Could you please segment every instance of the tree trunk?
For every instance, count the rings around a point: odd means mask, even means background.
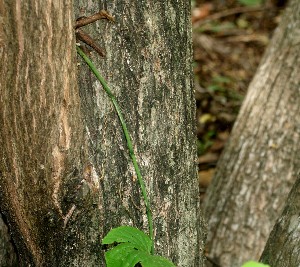
[[[16,253],[15,253],[13,245],[11,241],[10,234],[9,234],[7,226],[4,221],[0,213],[0,266],[3,267],[13,267],[18,265],[18,262]]]
[[[84,141],[83,128],[81,122],[80,101],[76,83],[76,69],[74,43],[72,1],[23,1],[1,1],[2,22],[1,55],[1,79],[0,112],[1,128],[0,132],[1,160],[0,167],[1,209],[7,218],[15,241],[22,266],[59,266],[60,261],[64,262],[68,257],[67,252],[72,250],[71,243],[67,238],[69,234],[65,225],[68,212],[73,208],[67,200],[71,193],[71,184],[76,185],[81,179],[82,162],[84,158],[82,148]]]
[[[271,233],[261,258],[261,261],[268,264],[273,267],[299,267],[300,265],[300,198],[300,177],[298,174],[298,179],[293,187],[287,200],[287,203],[284,209],[283,213],[275,225]]]
[[[201,225],[199,220],[198,191],[196,180],[194,121],[194,95],[192,90],[190,6],[189,2],[182,0],[172,4],[160,1],[153,2],[139,1],[111,1],[100,7],[107,9],[115,18],[116,24],[101,22],[86,29],[102,46],[106,52],[106,56],[103,60],[93,53],[93,58],[115,93],[124,112],[131,136],[134,141],[134,147],[150,196],[156,231],[156,249],[159,254],[169,257],[179,266],[201,266],[202,262],[200,258]],[[84,116],[89,144],[89,154],[93,165],[98,167],[97,171],[101,174],[101,185],[103,189],[101,222],[102,232],[106,233],[110,228],[123,224],[132,224],[147,230],[147,223],[135,206],[137,205],[144,211],[134,171],[131,165],[120,124],[113,108],[100,86],[91,75],[86,66],[82,65],[80,69],[80,91],[85,112]],[[95,4],[91,5],[83,1],[77,1],[77,17],[93,13],[99,7]]]
[[[1,208],[8,220],[18,252],[22,266],[104,266],[103,253],[100,245],[102,238],[112,228],[122,224],[136,226],[147,231],[147,223],[144,206],[134,170],[132,166],[119,120],[108,98],[85,64],[79,59],[79,91],[76,85],[75,41],[73,37],[74,16],[71,1],[24,1],[16,0],[0,2],[0,11],[4,14],[2,26],[5,30],[1,39],[1,89],[0,102],[1,138],[0,143],[2,148],[0,166]],[[108,82],[120,103],[134,143],[134,147],[150,198],[154,220],[156,250],[158,254],[168,257],[178,266],[202,266],[203,227],[199,207],[199,195],[197,183],[196,152],[194,129],[195,102],[192,87],[190,2],[182,0],[171,3],[158,1],[155,5],[145,1],[115,1],[102,1],[104,8],[115,17],[116,23],[101,21],[84,28],[104,49],[107,57],[101,58],[92,51],[91,56]],[[84,1],[75,1],[75,17],[91,15],[99,10],[99,5]]]
[[[205,213],[209,228],[207,249],[208,255],[222,266],[239,266],[246,260],[259,258],[272,228],[282,209],[289,191],[295,180],[296,174],[300,167],[300,159],[298,155],[300,150],[300,118],[299,114],[300,92],[300,41],[299,37],[300,19],[300,1],[294,0],[290,4],[283,17],[264,56],[256,74],[251,84],[228,143],[219,161],[216,173],[205,200]]]

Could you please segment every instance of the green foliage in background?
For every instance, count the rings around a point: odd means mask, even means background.
[[[197,140],[197,152],[198,156],[200,156],[204,154],[213,144],[213,140],[216,136],[216,131],[211,130],[211,131],[206,132],[203,137],[199,140]]]
[[[263,2],[263,0],[238,0],[238,2],[246,6],[257,6],[262,4]]]
[[[271,267],[268,265],[264,264],[253,261],[249,261],[245,263],[241,266],[244,267]]]

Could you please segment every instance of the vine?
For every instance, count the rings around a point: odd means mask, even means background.
[[[154,255],[153,223],[152,214],[150,207],[150,202],[148,198],[144,181],[141,174],[133,148],[132,142],[130,136],[127,126],[120,107],[115,97],[106,82],[90,59],[82,50],[78,45],[77,48],[77,53],[82,57],[101,84],[108,97],[109,97],[116,111],[121,124],[126,141],[128,150],[136,173],[146,209],[149,235],[148,235],[136,228],[128,226],[121,226],[113,229],[103,238],[102,243],[104,245],[116,245],[105,253],[105,258],[107,267],[125,267],[123,266],[134,267],[138,263],[143,267],[175,267],[174,263],[163,257]]]

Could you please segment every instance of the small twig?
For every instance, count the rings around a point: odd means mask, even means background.
[[[258,42],[264,44],[262,45],[266,45],[267,44],[269,40],[267,36],[262,34],[245,34],[247,35],[242,35],[229,37],[225,38],[225,41],[228,42],[242,42],[246,43],[251,42]]]
[[[76,38],[81,41],[85,43],[94,49],[100,56],[104,57],[105,55],[104,51],[101,49],[91,37],[80,29],[76,29],[75,34],[76,34]]]
[[[263,11],[267,8],[263,7],[238,7],[234,8],[215,13],[211,15],[206,17],[205,19],[197,21],[193,26],[193,28],[196,28],[210,21],[219,19],[225,17],[233,15],[240,13],[245,13],[252,12]]]
[[[102,10],[97,13],[88,17],[81,17],[77,19],[75,25],[75,29],[79,28],[94,22],[101,19],[106,19],[110,21],[114,21],[114,18],[108,13],[104,10]]]
[[[94,22],[101,19],[106,19],[110,21],[114,21],[114,18],[108,13],[104,10],[102,10],[97,13],[91,16],[78,18],[75,23],[75,30],[76,38],[81,41],[85,43],[96,51],[99,55],[103,57],[105,54],[104,52],[89,35],[79,28]]]

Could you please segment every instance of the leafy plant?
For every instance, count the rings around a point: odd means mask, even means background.
[[[118,267],[129,267],[134,266],[139,263],[144,267],[174,267],[175,265],[171,262],[163,257],[151,255],[151,248],[152,242],[148,236],[144,233],[136,228],[128,226],[122,226],[111,230],[102,241],[102,244],[118,244],[105,253],[105,258],[107,266]]]
[[[145,234],[141,231],[135,228],[127,226],[122,226],[111,230],[103,239],[102,244],[112,244],[117,243],[117,245],[105,253],[105,258],[107,267],[133,267],[139,263],[144,267],[176,267],[173,263],[162,257],[158,256],[154,256],[153,225],[152,215],[150,207],[150,202],[147,196],[144,180],[143,179],[134,152],[132,143],[128,129],[120,107],[115,97],[104,79],[100,74],[93,63],[81,49],[78,45],[77,48],[77,53],[82,57],[101,84],[104,90],[107,94],[113,104],[120,121],[127,144],[128,150],[138,179],[139,185],[141,189],[146,211],[148,222],[149,236]]]
[[[213,139],[216,135],[216,132],[212,130],[204,134],[203,138],[201,140],[197,140],[197,150],[198,156],[203,155],[212,144],[213,146]]]
[[[269,267],[271,266],[267,265],[253,261],[249,261],[245,263],[241,266],[244,267]]]
[[[243,96],[234,90],[229,88],[232,86],[233,80],[232,78],[225,76],[219,75],[215,75],[217,76],[212,77],[211,83],[207,86],[208,91],[212,92],[213,93],[219,93],[219,95],[223,95],[225,97],[224,101],[226,101],[226,99],[230,99],[234,100],[241,101],[243,100]]]
[[[218,75],[217,75],[212,78],[212,82],[211,85],[208,86],[207,89],[212,92],[225,92],[226,90],[226,85],[227,87],[232,81],[229,77]]]

